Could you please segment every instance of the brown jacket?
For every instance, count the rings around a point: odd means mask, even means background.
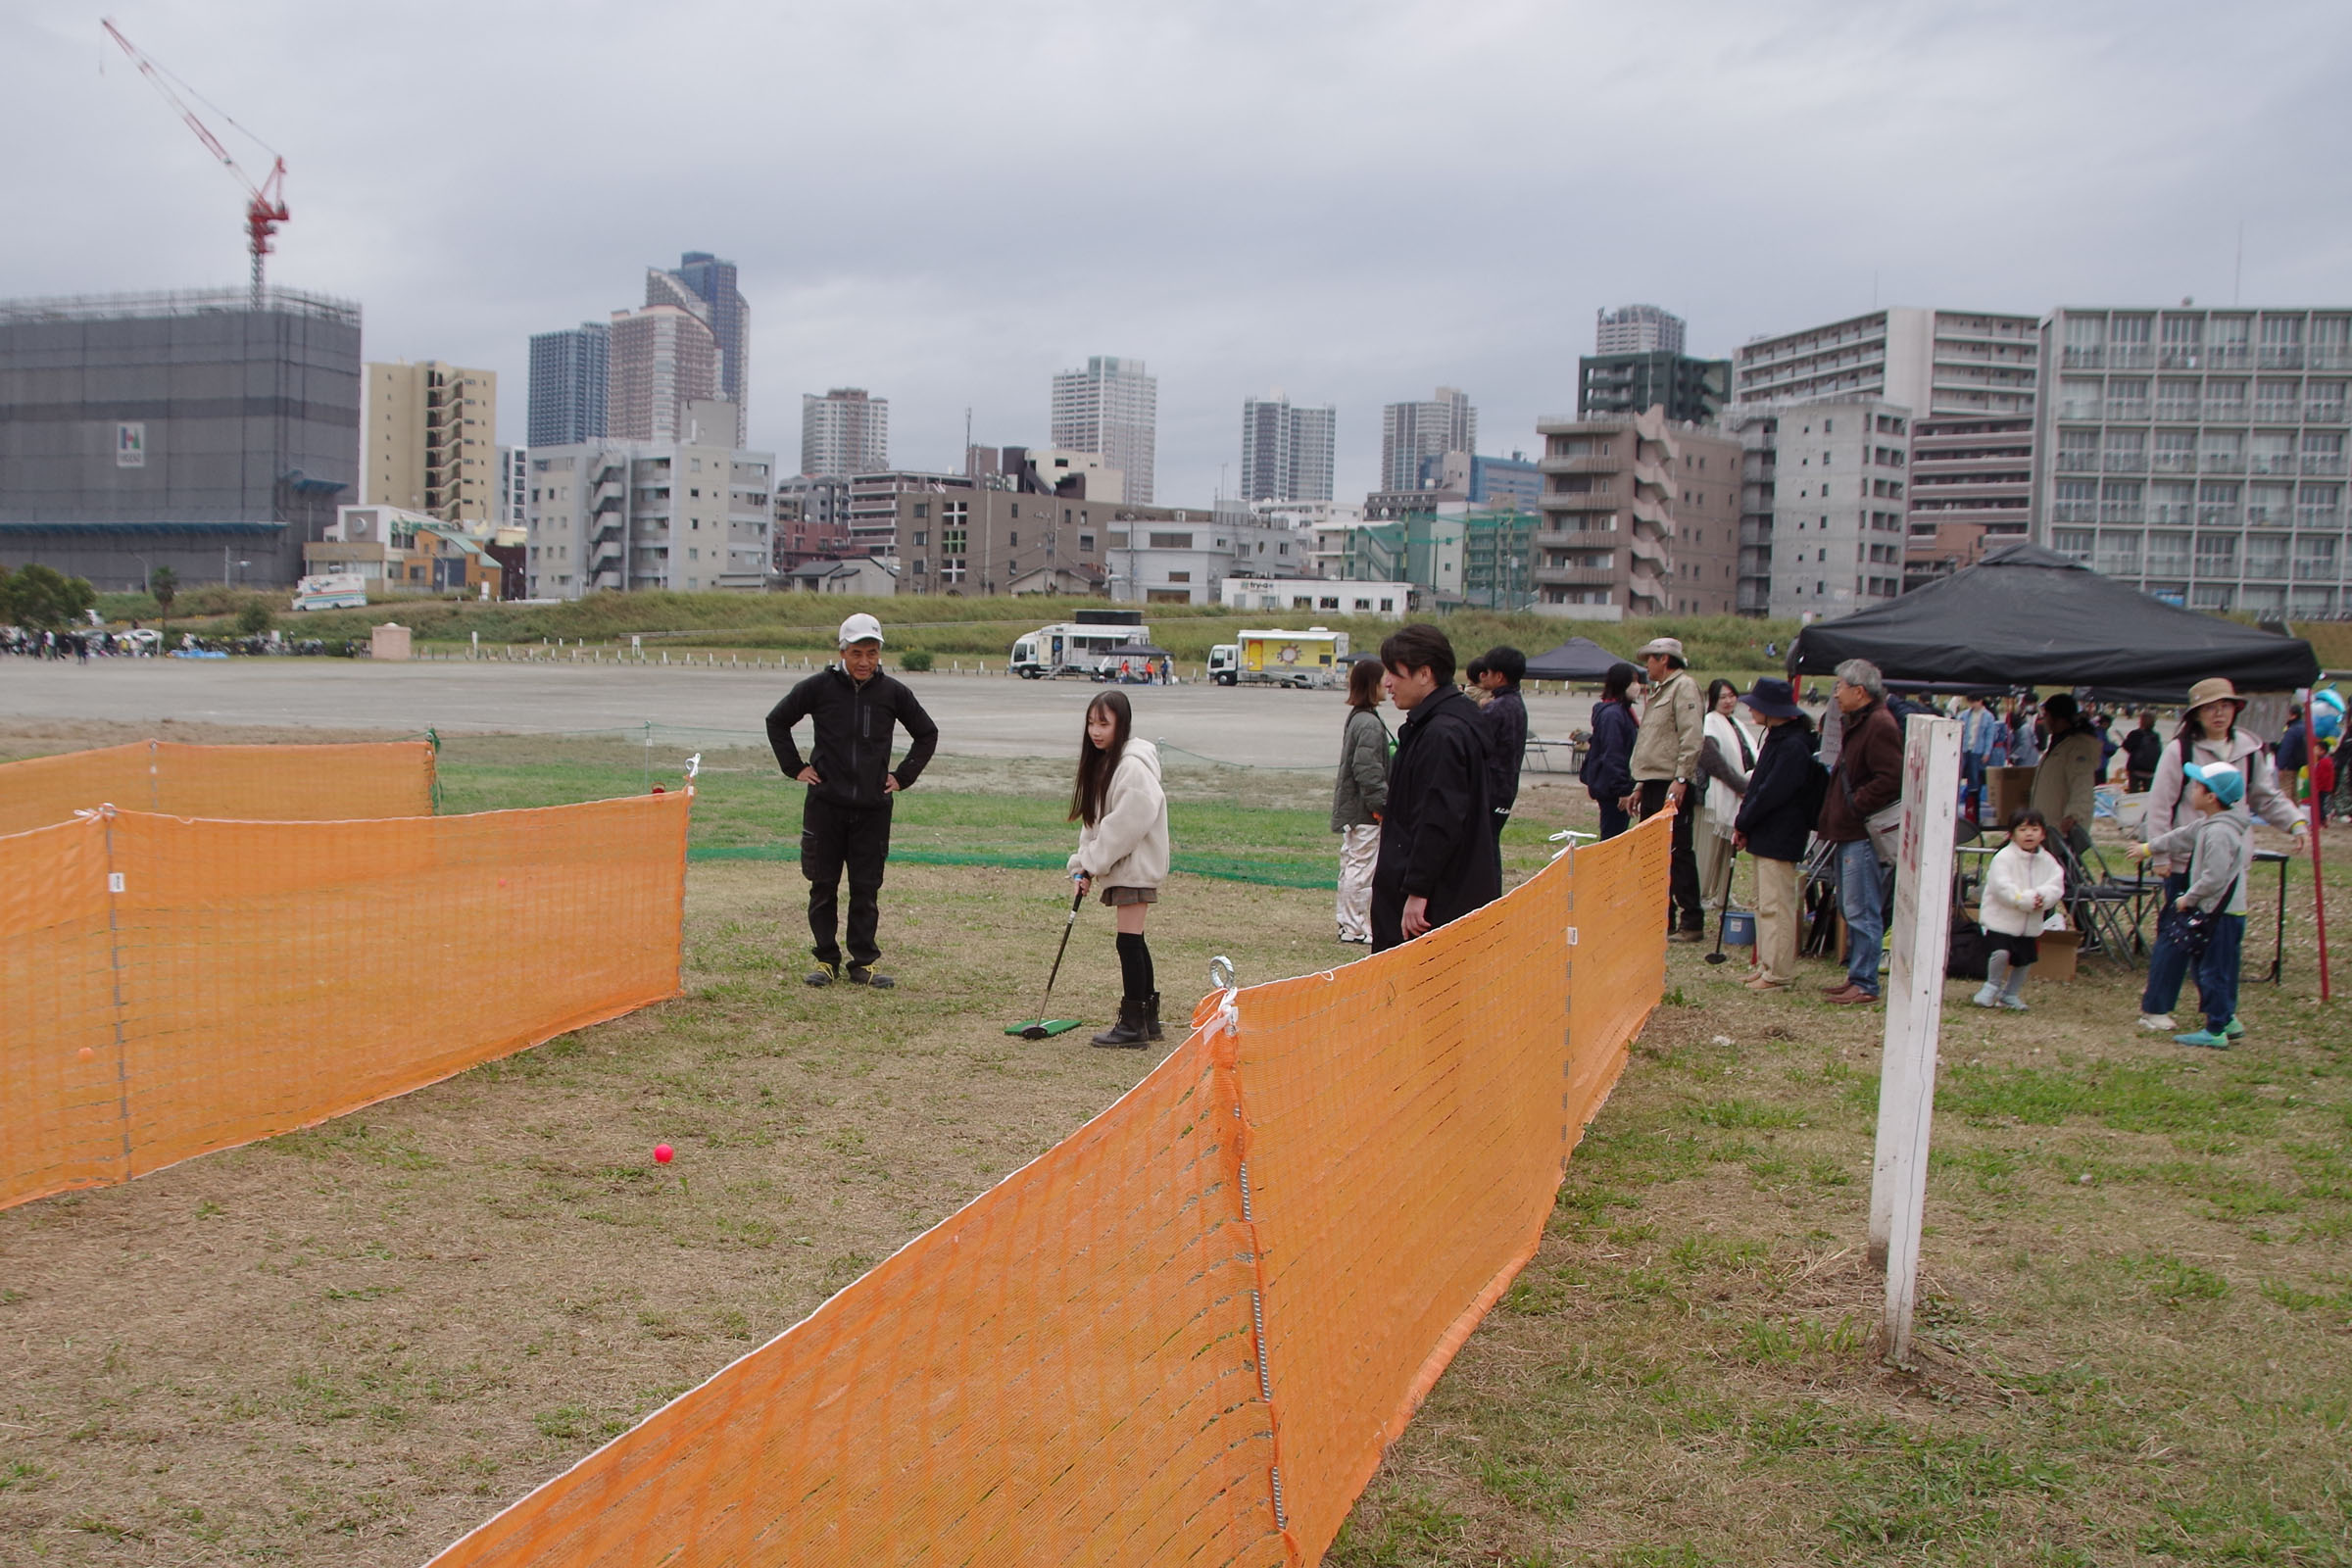
[[[1882,699],[1842,717],[1840,750],[1835,773],[1827,789],[1817,829],[1824,841],[1842,844],[1867,838],[1867,819],[1897,800],[1901,793],[1904,753],[1903,735]]]

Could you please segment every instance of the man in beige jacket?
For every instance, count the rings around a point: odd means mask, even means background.
[[[1672,805],[1676,812],[1671,832],[1670,891],[1667,918],[1670,940],[1695,942],[1703,939],[1703,915],[1691,828],[1697,814],[1695,793],[1703,732],[1702,705],[1680,640],[1661,636],[1639,650],[1647,671],[1647,689],[1630,767],[1636,788],[1621,803],[1628,811],[1644,818]]]

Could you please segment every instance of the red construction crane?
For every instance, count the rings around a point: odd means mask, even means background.
[[[251,284],[254,307],[260,309],[264,285],[265,257],[270,252],[276,227],[290,219],[281,193],[286,171],[283,158],[271,153],[274,162],[267,178],[258,185],[200,118],[189,109],[166,78],[167,74],[123,35],[111,20],[102,20],[102,25],[215,157],[239,180],[249,194],[244,218],[251,261]],[[256,137],[254,142],[271,151]]]

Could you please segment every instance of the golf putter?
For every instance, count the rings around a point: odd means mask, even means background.
[[[1046,1010],[1076,918],[1085,897],[1085,891],[1082,886],[1074,894],[1057,952],[1047,982],[1038,1016],[1027,1024],[1006,1032],[1016,1032],[1025,1040],[1043,1040],[1059,1031],[1054,1030],[1046,1016]]]
[[[1725,935],[1731,905],[1731,898],[1738,850],[1734,849],[1727,858],[1721,907],[1719,911],[1718,936],[1714,951],[1705,956],[1704,961],[1710,965],[1721,965],[1728,960],[1723,949]]]

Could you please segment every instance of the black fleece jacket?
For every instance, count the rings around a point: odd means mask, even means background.
[[[872,808],[889,803],[882,783],[889,768],[894,724],[904,727],[911,740],[910,751],[895,773],[901,790],[912,787],[937,748],[938,728],[906,686],[879,670],[861,687],[837,665],[831,665],[797,684],[766,717],[766,729],[778,763],[786,777],[796,777],[805,765],[813,765],[821,781],[810,790],[836,806]],[[814,743],[806,762],[792,736],[792,727],[804,716],[813,717]]]

